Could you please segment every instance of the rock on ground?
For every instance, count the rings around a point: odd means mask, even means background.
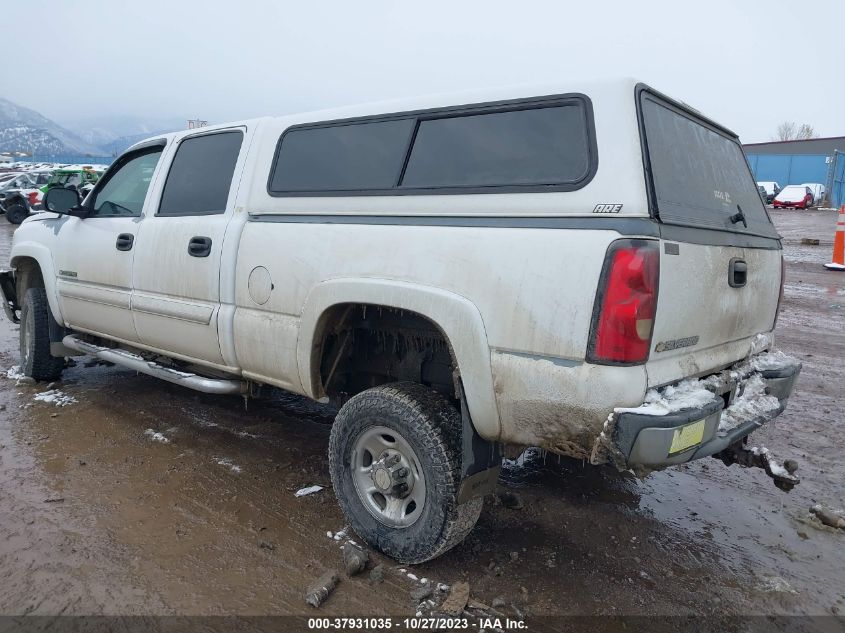
[[[463,613],[469,599],[470,589],[469,584],[465,582],[457,582],[452,585],[449,595],[443,603],[440,610],[449,615],[457,616]]]
[[[384,579],[384,566],[380,564],[372,569],[369,576],[369,582],[372,584],[381,583]]]
[[[348,542],[343,545],[342,550],[344,565],[347,576],[351,577],[364,571],[369,561],[369,556],[367,552],[361,548]]]
[[[410,592],[411,598],[416,602],[420,602],[431,596],[433,592],[433,587],[430,583],[426,583],[414,589]]]
[[[314,583],[307,589],[305,597],[305,602],[315,608],[319,608],[339,583],[340,579],[338,575],[335,571],[327,571]]]
[[[810,512],[816,516],[823,524],[834,528],[845,529],[845,516],[843,516],[839,513],[823,506],[821,504],[817,504],[811,507]]]

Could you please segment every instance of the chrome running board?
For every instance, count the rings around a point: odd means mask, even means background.
[[[106,348],[82,340],[73,335],[64,336],[62,343],[69,348],[137,371],[176,384],[209,394],[240,395],[247,393],[248,385],[246,381],[234,379],[223,379],[209,378],[194,374],[173,369],[145,359],[138,355],[128,351],[117,348]]]

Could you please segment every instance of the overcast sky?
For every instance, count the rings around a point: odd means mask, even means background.
[[[705,2],[629,0],[466,2],[341,1],[277,2],[254,0],[27,0],[22,6],[32,28],[19,24],[30,43],[12,47],[18,68],[28,68],[16,89],[12,74],[6,77],[4,96],[60,121],[110,115],[135,115],[152,119],[197,117],[216,122],[388,98],[481,87],[585,77],[633,76],[690,104],[738,132],[745,142],[769,140],[781,120],[811,123],[821,135],[845,135],[845,82],[842,78],[845,0],[709,0]]]

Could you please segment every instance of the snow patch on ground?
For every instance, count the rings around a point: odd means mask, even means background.
[[[301,497],[313,494],[323,490],[323,486],[317,485],[313,485],[308,487],[302,488],[295,492],[295,497]]]
[[[642,415],[663,416],[682,410],[700,408],[714,401],[716,397],[713,393],[704,387],[702,381],[694,379],[687,379],[674,386],[667,386],[661,391],[652,388],[646,393],[643,406],[629,408],[615,408],[614,413],[633,413]]]
[[[333,534],[333,533],[329,531],[326,533],[328,538],[330,538],[336,541],[340,541],[347,537],[348,531],[348,527],[345,527],[340,530]]]
[[[21,373],[20,366],[16,365],[8,369],[6,373],[6,377],[10,379],[15,380],[26,378],[25,374]]]
[[[766,416],[781,407],[777,397],[766,394],[766,383],[760,374],[754,374],[745,382],[743,394],[738,396],[730,406],[722,412],[719,427],[719,432],[727,432],[736,428],[742,424],[756,418]]]
[[[778,576],[773,576],[762,579],[758,586],[758,589],[765,592],[790,593],[795,594],[797,593],[789,584],[786,580]]]
[[[77,399],[57,389],[52,389],[47,391],[41,392],[34,396],[34,400],[50,404],[54,404],[55,406],[62,407],[77,403]]]
[[[153,441],[164,443],[170,443],[170,441],[163,433],[153,430],[155,429],[147,428],[144,433]]]
[[[239,466],[233,463],[231,459],[227,458],[215,457],[214,460],[217,464],[230,469],[233,473],[238,473],[242,472],[242,468]]]

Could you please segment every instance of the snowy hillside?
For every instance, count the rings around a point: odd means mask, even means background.
[[[38,155],[54,155],[66,153],[91,154],[95,155],[102,154],[101,148],[85,141],[73,133],[35,111],[18,105],[0,97],[0,152],[17,152],[34,153]]]

